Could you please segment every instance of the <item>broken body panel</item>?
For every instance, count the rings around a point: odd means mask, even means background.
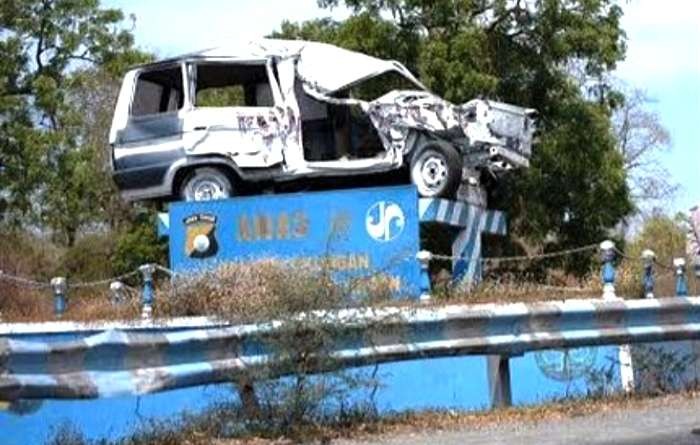
[[[533,131],[532,110],[479,99],[457,106],[429,93],[403,65],[315,42],[264,40],[238,48],[210,50],[136,68],[125,76],[116,108],[110,135],[114,179],[127,199],[167,198],[177,193],[178,182],[189,168],[200,165],[217,166],[235,173],[238,179],[249,181],[265,180],[284,181],[307,177],[378,173],[402,168],[428,139],[451,144],[461,156],[464,171],[488,170],[494,173],[528,165]],[[371,101],[355,99],[343,94],[348,88],[388,72],[397,73],[420,89],[393,91]]]

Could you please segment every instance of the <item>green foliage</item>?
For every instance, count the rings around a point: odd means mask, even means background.
[[[60,268],[57,275],[65,276],[72,281],[87,281],[98,280],[108,278],[116,275],[111,261],[115,254],[116,246],[116,240],[112,233],[98,233],[84,236],[78,239],[73,246],[65,250],[60,262]]]
[[[116,236],[116,244],[114,253],[111,262],[115,274],[121,274],[133,271],[145,263],[150,263],[167,264],[167,249],[165,241],[158,239],[157,235],[155,219],[153,213],[147,212],[143,212],[138,216],[133,224],[126,229],[118,232]]]
[[[228,107],[245,106],[245,99],[244,90],[242,84],[218,88],[210,88],[203,90],[197,92],[196,101],[196,106],[201,107]]]
[[[606,81],[606,76],[625,55],[624,33],[620,27],[621,8],[610,0],[544,0],[536,2],[517,2],[502,0],[320,0],[320,6],[331,7],[342,3],[356,13],[343,22],[319,19],[299,24],[283,23],[276,36],[327,41],[347,48],[402,61],[435,93],[455,103],[461,103],[479,96],[486,96],[537,109],[539,113],[539,135],[531,168],[517,173],[500,182],[490,203],[509,212],[512,235],[528,245],[545,246],[545,250],[578,246],[600,241],[619,221],[633,210],[622,159],[618,153],[610,122],[613,107],[620,104],[619,96]],[[572,265],[577,272],[584,273],[591,267],[586,260]],[[576,78],[571,72],[574,66],[581,71]]]
[[[29,223],[52,229],[56,241],[69,246],[75,242],[78,232],[86,226],[106,221],[104,204],[114,192],[104,174],[107,124],[116,91],[116,79],[127,65],[146,60],[148,56],[133,49],[133,37],[121,25],[123,17],[119,10],[100,8],[98,0],[63,1],[59,0],[19,0],[0,4],[0,139],[0,161],[4,168],[0,178],[0,190],[4,201],[2,217],[6,224],[17,226]]]

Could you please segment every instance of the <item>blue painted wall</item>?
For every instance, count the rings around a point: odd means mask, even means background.
[[[415,296],[419,294],[419,265],[415,257],[419,249],[419,227],[417,194],[414,186],[376,188],[235,198],[228,200],[205,202],[178,202],[171,205],[169,213],[170,265],[176,271],[191,271],[215,267],[220,263],[272,258],[290,260],[291,264],[319,265],[319,261],[328,260],[331,268],[342,276],[359,276],[370,277],[379,273],[391,277],[402,295]],[[194,236],[203,234],[209,237],[211,247],[202,253],[195,250],[193,244]]]

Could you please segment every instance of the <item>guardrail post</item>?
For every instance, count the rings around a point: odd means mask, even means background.
[[[117,305],[123,303],[125,299],[125,285],[120,281],[114,281],[110,283],[110,292],[111,302],[113,305]]]
[[[152,264],[145,264],[139,267],[139,271],[141,272],[143,279],[142,304],[142,318],[150,318],[152,313],[153,298],[154,294],[153,279],[153,274],[155,271],[155,266]]]
[[[688,296],[688,287],[687,280],[685,274],[686,262],[684,258],[674,258],[673,263],[676,270],[676,296]]]
[[[65,277],[55,277],[51,279],[50,284],[53,292],[54,300],[54,313],[56,317],[61,318],[66,309],[66,299],[67,283]]]
[[[603,288],[603,292],[602,299],[612,299],[616,298],[614,283],[615,279],[615,271],[613,263],[615,256],[615,246],[612,240],[605,240],[600,244],[601,258],[603,262],[602,274]]]
[[[427,301],[431,299],[430,291],[431,287],[429,269],[429,264],[432,258],[431,252],[425,250],[421,250],[415,255],[420,264],[420,297],[419,297],[421,301]]]
[[[509,357],[502,355],[491,355],[487,357],[488,379],[491,408],[499,408],[510,407],[512,404],[512,397],[510,376]]]
[[[647,249],[642,252],[642,257],[644,265],[644,273],[643,280],[645,296],[647,298],[654,298],[654,287],[655,283],[654,272],[653,268],[655,259],[655,254],[651,249]]]

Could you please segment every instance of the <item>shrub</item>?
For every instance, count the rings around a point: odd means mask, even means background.
[[[261,346],[272,359],[262,369],[257,368],[248,375],[238,375],[233,378],[241,396],[242,411],[247,427],[287,435],[317,425],[341,412],[351,412],[357,405],[347,406],[350,395],[366,389],[370,390],[378,384],[377,377],[355,370],[335,370],[330,352],[340,328],[329,310],[367,302],[380,303],[388,301],[391,294],[389,281],[370,277],[357,278],[345,284],[337,284],[333,279],[334,272],[324,266],[319,269],[291,265],[269,260],[243,264],[229,264],[195,277],[176,282],[175,287],[161,296],[154,310],[158,316],[211,315],[237,323],[256,322],[275,320],[282,323],[281,331],[259,338]],[[362,335],[372,335],[372,327]],[[331,371],[319,373],[318,369]]]

